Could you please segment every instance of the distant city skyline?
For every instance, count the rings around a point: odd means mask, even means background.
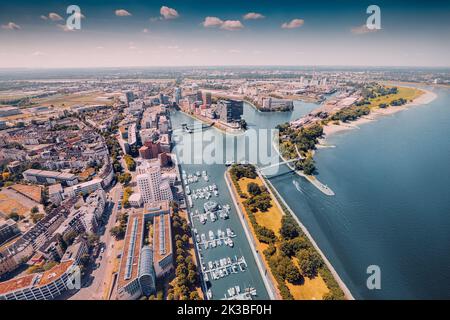
[[[271,1],[228,1],[224,3],[200,0],[144,1],[105,1],[93,3],[84,0],[74,3],[82,9],[81,30],[69,31],[65,25],[67,7],[73,3],[62,1],[48,1],[37,4],[31,1],[20,1],[0,5],[0,68],[80,68],[103,67],[200,66],[278,65],[283,66],[421,66],[428,67],[449,67],[450,42],[446,40],[450,31],[450,4],[439,1],[418,2],[358,1],[312,3],[305,1],[280,0],[275,4]],[[381,9],[381,30],[371,31],[364,26],[367,18],[366,8],[372,4],[377,4]]]

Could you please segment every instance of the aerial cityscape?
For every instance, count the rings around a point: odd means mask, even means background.
[[[361,1],[311,3],[304,1],[216,1],[195,1],[118,1],[66,3],[22,1],[0,4],[0,300],[374,300],[450,299],[450,187],[450,64],[449,57],[450,5],[439,1],[366,3]],[[422,29],[409,19],[421,12]]]

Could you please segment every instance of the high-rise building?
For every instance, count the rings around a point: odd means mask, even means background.
[[[212,103],[212,97],[211,92],[203,92],[202,95],[202,100],[204,105],[210,106]]]
[[[127,93],[126,91],[126,102],[128,106],[129,104],[129,103],[134,101],[134,93],[132,91],[128,91]]]
[[[177,87],[176,89],[175,87],[174,96],[174,101],[178,106],[182,97],[182,92],[181,88]]]
[[[219,119],[223,122],[228,123],[237,122],[241,120],[241,117],[243,113],[243,101],[229,100],[220,100],[217,105],[217,109],[216,112],[219,116]]]
[[[160,166],[150,166],[146,171],[146,173],[139,174],[137,177],[137,184],[144,203],[148,203],[157,201],[168,200],[172,200],[173,197],[169,182],[161,177],[161,170]]]

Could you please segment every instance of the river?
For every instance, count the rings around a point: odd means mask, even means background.
[[[294,173],[276,175],[270,179],[272,183],[305,226],[346,284],[356,299],[427,299],[450,298],[450,131],[450,89],[435,88],[438,98],[428,105],[416,106],[404,111],[361,126],[361,130],[353,130],[337,134],[329,138],[328,143],[337,147],[318,150],[315,157],[319,180],[330,186],[337,195],[329,197],[323,194],[308,182]],[[277,124],[296,119],[317,107],[311,103],[296,102],[294,110],[288,113],[259,113],[249,105],[244,106],[244,118],[252,129],[273,129]],[[249,273],[242,273],[233,282],[254,286],[261,292],[260,298],[267,297],[249,248],[237,219],[232,219],[233,228],[243,234],[239,241],[239,248],[249,263]],[[203,164],[181,166],[188,171],[206,169],[218,185],[225,202],[232,203],[223,180],[224,165],[207,165]],[[371,265],[379,266],[381,271],[381,289],[369,290],[366,285],[367,269]],[[172,114],[173,128],[185,123],[192,124],[196,121],[179,112]],[[231,137],[211,128],[206,131],[217,140],[243,140],[247,135]],[[217,288],[215,298],[223,296],[225,287],[233,285],[226,277]],[[234,151],[240,147],[227,144],[224,148],[227,152]],[[285,166],[280,172],[287,172]]]

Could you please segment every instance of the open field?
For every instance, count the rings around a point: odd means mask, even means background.
[[[397,87],[398,89],[398,93],[384,96],[381,96],[374,99],[370,99],[370,103],[369,107],[377,107],[381,104],[385,104],[389,105],[392,101],[397,100],[402,98],[410,102],[418,97],[424,93],[423,91],[415,88],[405,87]],[[391,86],[387,88],[392,88],[392,86]]]
[[[32,208],[24,205],[24,204],[10,196],[4,193],[0,193],[0,211],[7,215],[8,215],[15,211],[15,212],[21,216],[25,216],[25,214]]]
[[[71,107],[77,105],[88,105],[101,104],[112,105],[114,99],[106,99],[103,93],[95,91],[96,92],[86,92],[70,94],[62,95],[58,94],[50,97],[35,99],[32,100],[33,103],[40,106],[44,106],[65,107]]]
[[[279,230],[281,227],[281,220],[283,215],[281,211],[279,210],[277,206],[273,205],[267,212],[259,212],[259,211],[254,214],[258,224],[274,231],[277,236],[279,236]],[[257,183],[259,186],[263,186],[263,182],[259,178],[253,179],[243,177],[238,182],[240,187],[243,193],[247,194],[247,185],[251,182]],[[272,203],[274,203],[273,200],[272,198]]]
[[[36,202],[41,203],[42,201],[42,189],[40,186],[32,185],[26,185],[16,184],[9,187],[12,189],[29,198]]]

